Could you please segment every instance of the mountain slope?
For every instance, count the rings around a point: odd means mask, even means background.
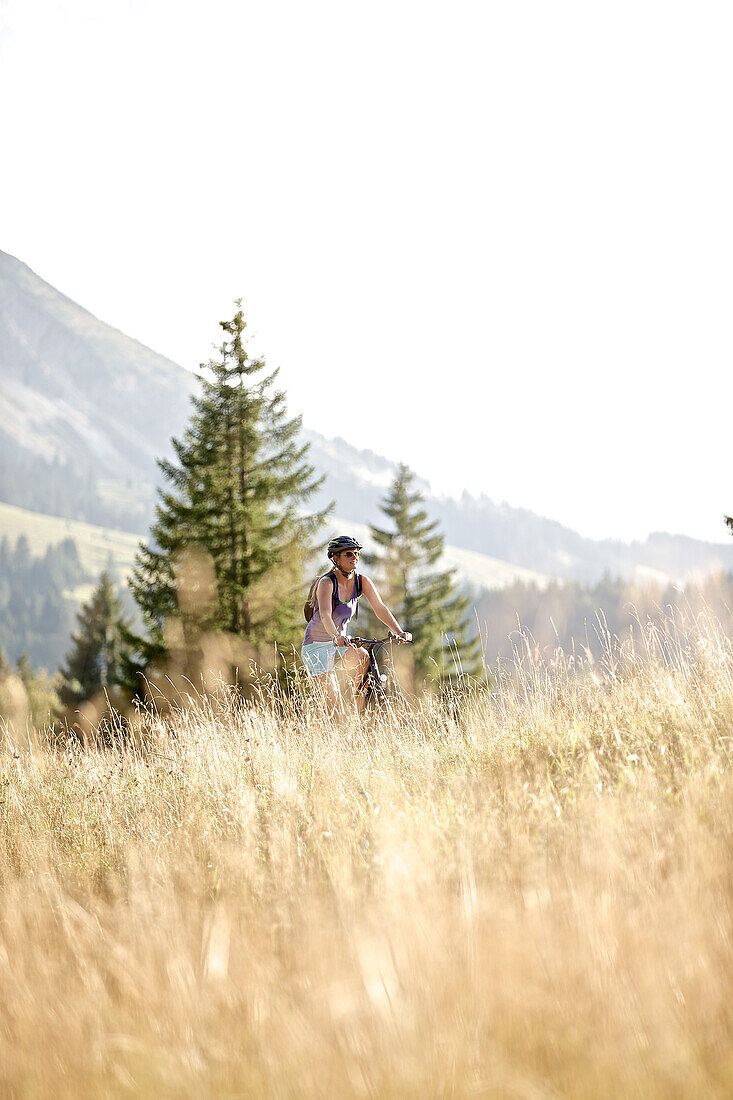
[[[16,504],[32,503],[22,482],[31,482],[31,492],[42,493],[45,478],[53,484],[51,499],[63,493],[65,481],[80,485],[73,501],[77,511],[84,511],[83,500],[91,497],[102,506],[105,498],[98,481],[111,481],[106,498],[108,510],[114,512],[116,484],[137,493],[137,499],[117,511],[134,515],[149,507],[152,483],[156,480],[155,458],[168,452],[170,435],[181,430],[187,419],[189,399],[197,380],[189,372],[105,324],[50,286],[18,260],[0,251],[0,455],[4,468],[3,499],[12,497],[15,480]]]

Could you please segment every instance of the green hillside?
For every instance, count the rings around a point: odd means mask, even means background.
[[[70,538],[76,543],[83,568],[90,577],[96,578],[102,570],[112,564],[113,570],[121,580],[129,572],[139,540],[138,536],[117,530],[109,529],[82,522],[32,512],[0,502],[0,539],[7,537],[12,543],[25,534],[33,557],[43,555],[48,547]]]

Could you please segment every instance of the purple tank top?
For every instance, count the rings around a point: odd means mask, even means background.
[[[342,602],[339,596],[335,602],[332,596],[332,618],[335,626],[340,633],[344,633],[349,622],[356,612],[358,598],[356,580],[354,580],[352,598],[347,602]],[[303,643],[305,645],[315,642],[331,641],[331,636],[326,630],[320,616],[318,601],[316,601],[314,612],[306,628]]]

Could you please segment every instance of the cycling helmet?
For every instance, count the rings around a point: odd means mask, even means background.
[[[345,550],[362,550],[362,545],[355,539],[348,535],[340,535],[332,539],[329,543],[327,553],[330,560],[335,556]]]

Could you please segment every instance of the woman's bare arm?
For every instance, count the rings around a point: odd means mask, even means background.
[[[362,590],[377,618],[391,630],[405,641],[412,641],[412,635],[401,627],[389,609],[381,598],[373,582],[367,577],[362,574]]]

